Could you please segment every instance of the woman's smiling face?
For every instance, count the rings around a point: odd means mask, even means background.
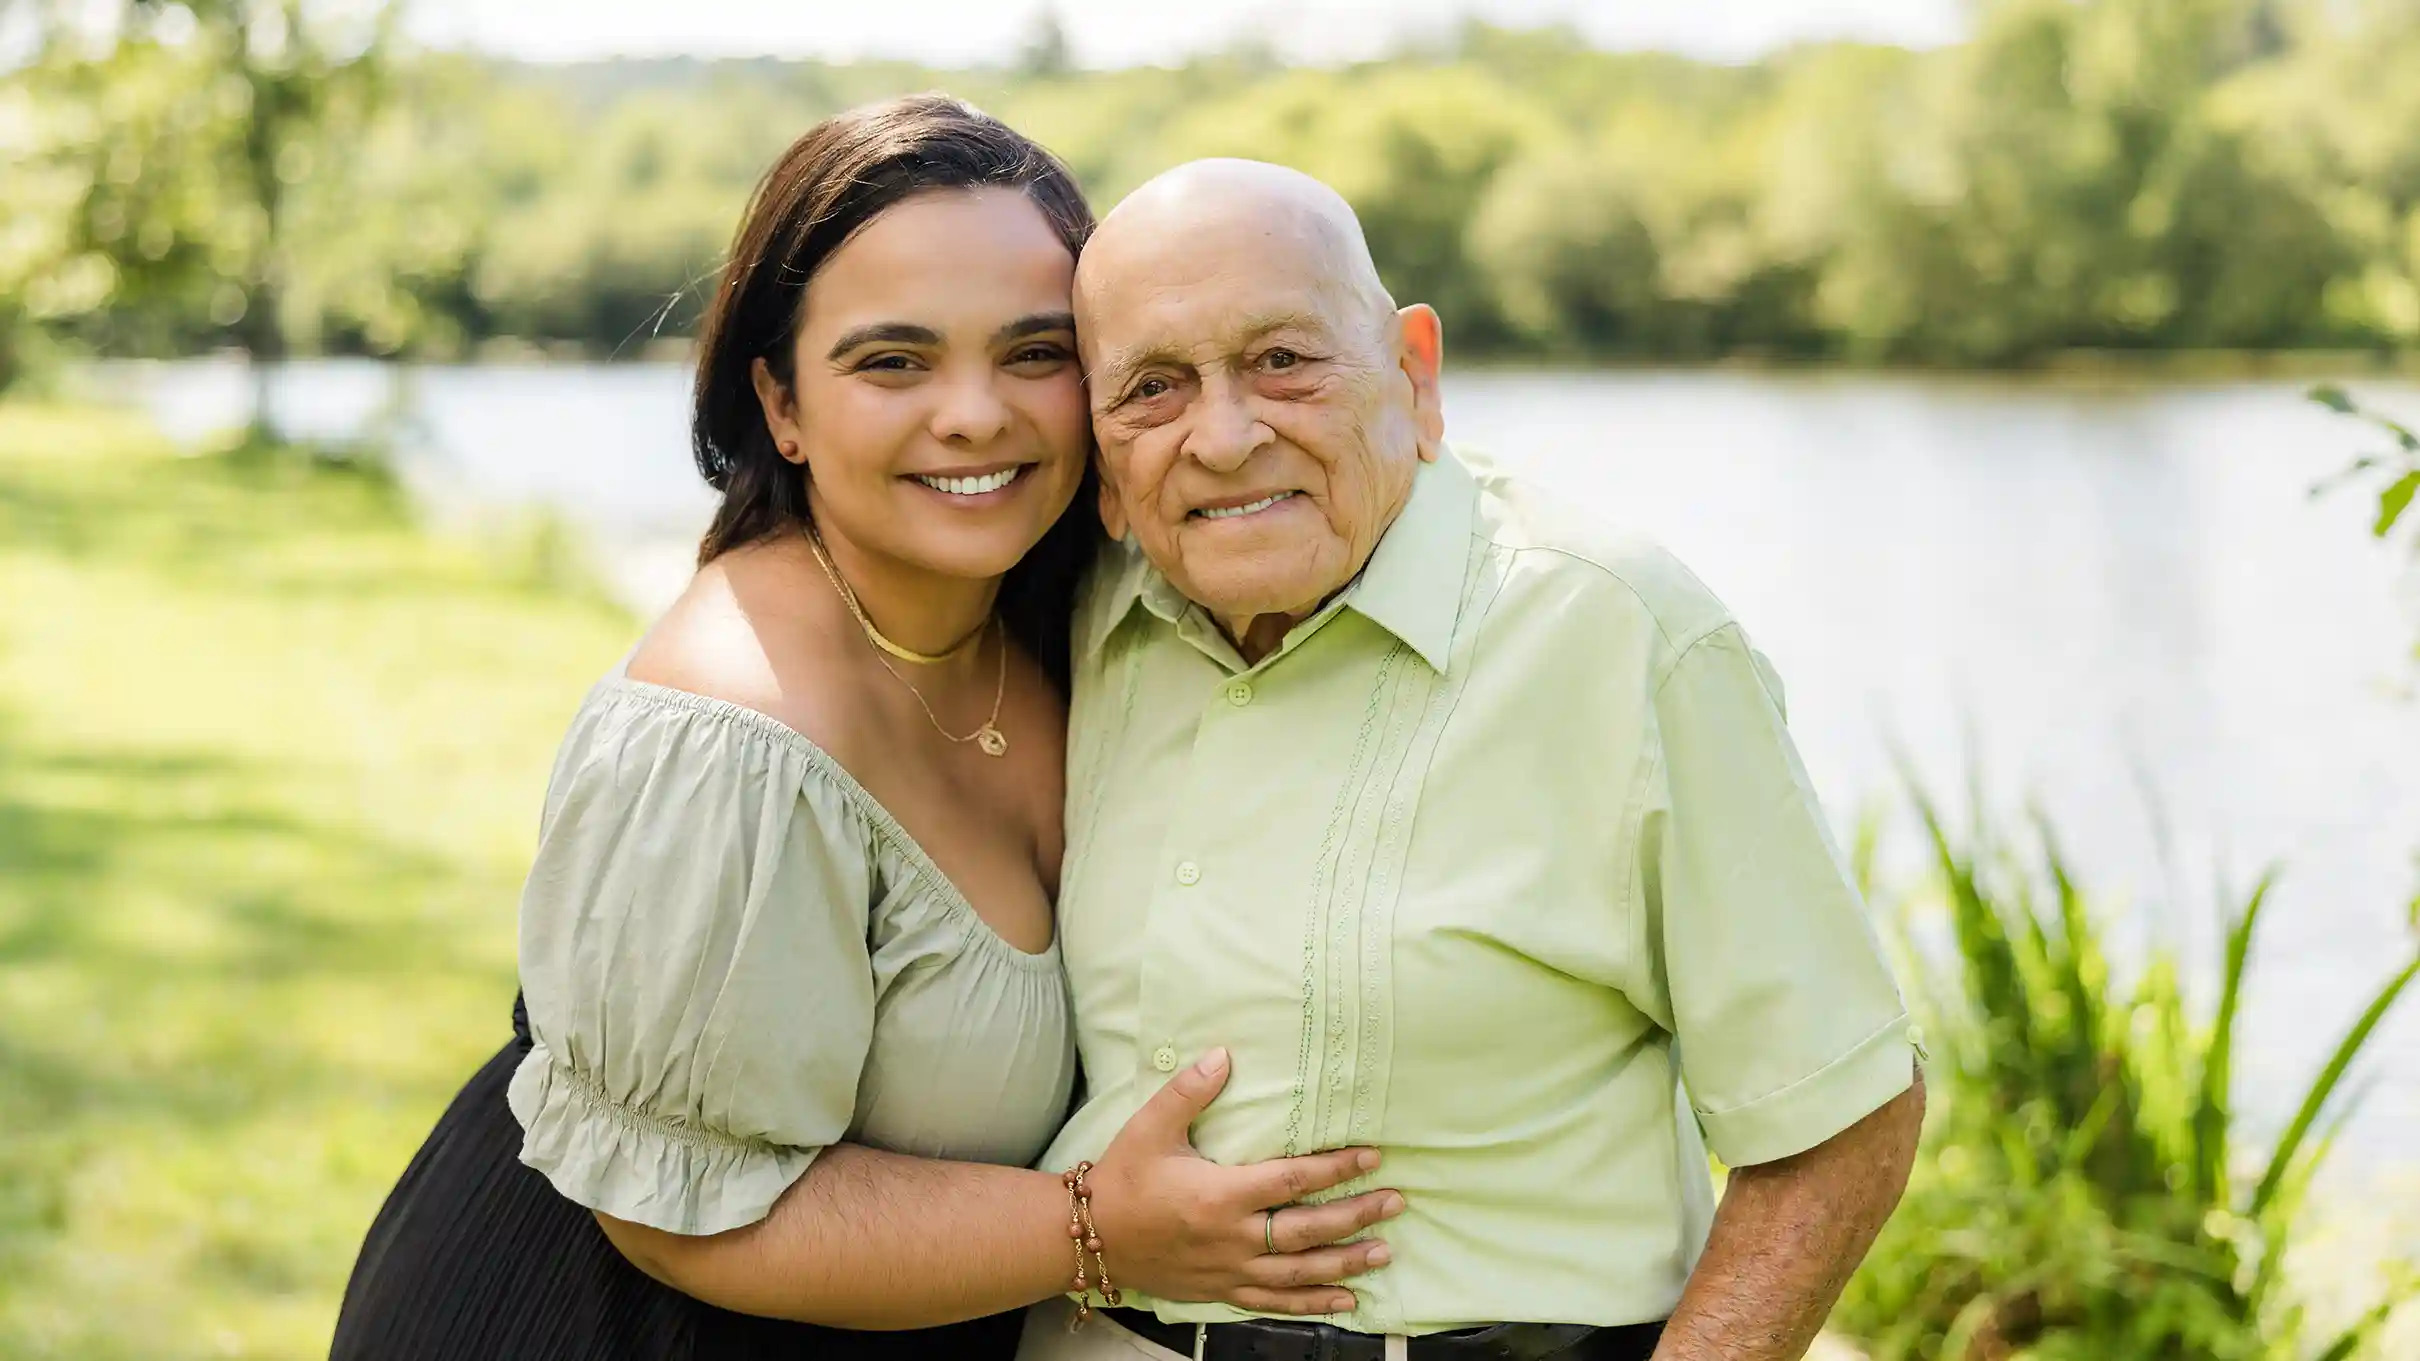
[[[793,382],[785,389],[760,359],[755,368],[758,395],[775,441],[809,469],[819,531],[863,553],[940,575],[997,578],[1033,548],[1068,505],[1081,481],[1089,451],[1086,404],[1070,307],[1074,262],[1060,234],[1027,195],[1015,189],[942,190],[912,197],[878,216],[833,253],[807,286],[790,358]]]

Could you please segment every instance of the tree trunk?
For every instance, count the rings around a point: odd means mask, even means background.
[[[274,444],[281,436],[272,402],[272,379],[287,357],[282,318],[283,231],[282,218],[283,183],[277,165],[288,93],[277,75],[254,68],[248,72],[252,98],[245,140],[245,169],[261,219],[261,236],[253,262],[245,313],[239,331],[252,381],[251,439]]]

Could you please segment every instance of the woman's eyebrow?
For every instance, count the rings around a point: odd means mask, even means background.
[[[1075,320],[1071,312],[1060,311],[1028,315],[1006,324],[995,333],[993,340],[994,345],[1003,344],[1032,335],[1064,331],[1074,332]]]
[[[883,322],[860,326],[843,333],[828,352],[827,359],[835,359],[856,348],[873,343],[900,343],[922,345],[938,345],[942,337],[930,328],[904,322]]]

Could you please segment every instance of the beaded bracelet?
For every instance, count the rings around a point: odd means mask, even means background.
[[[1091,1161],[1082,1161],[1061,1177],[1070,1195],[1069,1235],[1075,1246],[1074,1290],[1077,1302],[1076,1315],[1070,1329],[1081,1328],[1093,1315],[1089,1292],[1096,1279],[1101,1298],[1107,1307],[1119,1307],[1122,1301],[1120,1292],[1111,1282],[1091,1204],[1091,1191],[1086,1178],[1094,1165]],[[1088,1272],[1087,1252],[1091,1258]]]

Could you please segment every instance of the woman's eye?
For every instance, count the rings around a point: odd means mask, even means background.
[[[869,357],[858,365],[859,371],[881,371],[892,372],[905,371],[912,367],[913,363],[909,356],[897,354],[886,354]]]
[[[1013,354],[1009,360],[1013,364],[1057,363],[1065,361],[1069,357],[1065,351],[1054,345],[1035,345],[1022,348]]]

